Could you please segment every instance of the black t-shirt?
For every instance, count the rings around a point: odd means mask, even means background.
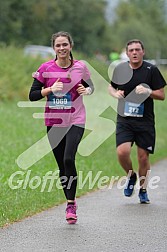
[[[143,61],[143,64],[137,69],[132,69],[132,76],[130,80],[126,83],[122,84],[118,84],[119,82],[119,76],[115,76],[121,74],[121,71],[114,71],[112,80],[111,85],[116,89],[120,90],[124,90],[125,99],[119,99],[118,104],[118,109],[117,122],[122,122],[126,123],[126,122],[135,124],[136,123],[142,125],[154,125],[154,106],[153,99],[145,95],[140,95],[135,93],[135,89],[137,85],[141,84],[147,87],[149,87],[153,90],[157,90],[164,87],[166,83],[163,77],[158,68],[150,63]],[[114,80],[118,80],[117,84],[112,81]],[[126,73],[122,73],[122,75],[125,74],[126,76]],[[123,79],[123,76],[120,77]]]

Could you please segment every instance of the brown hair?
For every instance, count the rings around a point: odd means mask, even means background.
[[[62,31],[60,31],[52,35],[51,42],[52,47],[54,48],[54,46],[56,38],[61,37],[59,36],[63,37],[66,37],[68,40],[71,46],[73,47],[74,43],[72,38],[70,34],[68,32]],[[71,62],[73,65],[73,56],[71,52],[70,51]],[[57,60],[57,55],[56,58]]]
[[[144,51],[144,45],[142,41],[138,39],[131,39],[133,40],[129,40],[126,45],[126,50],[128,50],[128,46],[134,43],[139,43]]]
[[[60,31],[52,35],[51,41],[52,45],[53,48],[54,46],[54,45],[56,38],[62,36],[67,38],[71,46],[75,45],[74,44],[73,40],[71,36],[68,32]]]

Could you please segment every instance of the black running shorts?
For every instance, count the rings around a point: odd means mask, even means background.
[[[123,143],[128,142],[134,143],[139,147],[147,151],[152,154],[154,153],[155,143],[155,129],[154,125],[139,125],[139,126],[135,124],[135,125],[127,123],[117,122],[116,131],[116,145],[117,147]]]

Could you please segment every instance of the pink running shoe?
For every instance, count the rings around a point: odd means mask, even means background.
[[[75,200],[74,204],[68,204],[66,210],[66,219],[69,225],[70,224],[75,224],[77,221],[77,217],[76,213],[77,207],[76,202]]]

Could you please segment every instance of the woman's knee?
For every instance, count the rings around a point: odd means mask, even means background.
[[[75,163],[75,162],[71,157],[67,157],[65,158],[64,159],[64,164],[65,168],[68,167],[73,167]]]
[[[67,157],[64,159],[65,173],[67,176],[76,176],[77,174],[75,164],[75,160],[69,157]]]

